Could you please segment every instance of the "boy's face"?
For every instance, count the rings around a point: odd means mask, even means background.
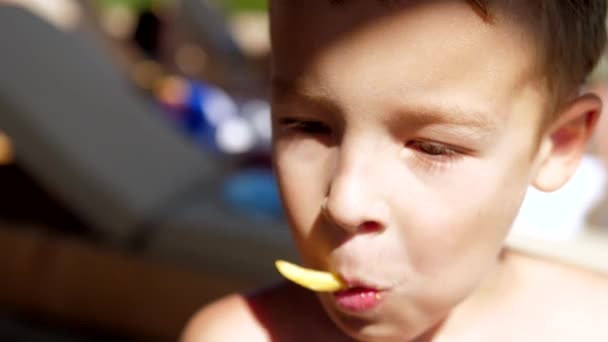
[[[495,265],[505,237],[534,173],[543,97],[531,75],[534,45],[518,27],[504,21],[488,24],[464,1],[412,1],[396,6],[373,0],[347,1],[338,7],[327,0],[275,0],[272,4],[272,32],[274,48],[274,81],[273,108],[275,169],[287,215],[302,257],[308,266],[333,271],[353,283],[382,290],[378,301],[371,308],[349,309],[338,304],[333,294],[320,294],[321,302],[332,318],[345,332],[363,339],[385,336],[413,337],[432,327],[450,310],[474,290]]]

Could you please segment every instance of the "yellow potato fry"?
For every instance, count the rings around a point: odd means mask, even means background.
[[[308,269],[282,260],[278,260],[274,263],[278,270],[284,277],[293,282],[312,291],[323,292],[333,292],[347,288],[347,285],[342,282],[337,276],[331,273]]]

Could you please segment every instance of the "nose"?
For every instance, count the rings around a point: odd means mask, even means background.
[[[328,193],[322,204],[322,214],[334,225],[351,234],[383,232],[388,225],[389,215],[389,208],[386,201],[381,197],[382,189],[378,183],[382,183],[382,178],[372,172],[366,172],[364,168],[349,167],[337,172],[331,181]]]

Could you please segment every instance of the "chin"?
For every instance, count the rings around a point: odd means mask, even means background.
[[[383,323],[377,323],[375,324],[370,324],[358,330],[354,330],[344,327],[340,327],[344,333],[358,341],[367,342],[399,342],[414,341],[418,339],[418,334],[412,334],[411,331],[405,331],[400,327],[391,324]]]
[[[432,326],[425,328],[420,328],[416,330],[412,329],[404,329],[404,327],[394,323],[380,322],[368,324],[359,328],[351,327],[346,325],[342,326],[342,322],[336,323],[344,333],[358,341],[371,342],[388,342],[427,341],[427,337],[432,335],[434,330]]]
[[[342,332],[358,341],[367,342],[396,342],[413,341],[417,340],[419,336],[424,334],[433,327],[433,323],[414,325],[405,318],[400,319],[391,315],[386,312],[387,307],[380,307],[369,312],[357,313],[346,313],[337,308],[334,303],[329,294],[321,294],[320,298],[325,310],[334,323]]]

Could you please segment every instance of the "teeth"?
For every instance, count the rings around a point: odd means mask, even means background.
[[[347,285],[342,282],[337,276],[331,273],[308,269],[282,260],[278,260],[274,263],[278,270],[284,277],[297,284],[313,291],[322,292],[333,292],[347,288]]]
[[[358,295],[362,298],[366,297],[370,297],[374,296],[377,298],[375,299],[380,299],[380,293],[376,292],[377,293],[367,292],[363,292],[365,293],[361,293]]]

